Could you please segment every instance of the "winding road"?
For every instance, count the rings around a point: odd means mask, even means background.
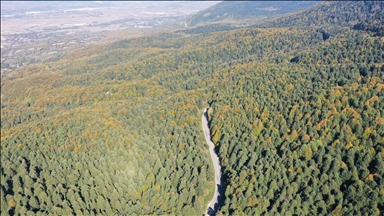
[[[221,183],[221,169],[219,159],[215,151],[214,152],[214,147],[215,147],[211,139],[210,133],[208,125],[208,109],[210,108],[206,108],[204,111],[202,118],[202,124],[207,144],[208,144],[210,153],[214,167],[215,175],[215,191],[212,199],[208,205],[207,208],[205,215],[210,215],[208,216],[214,215],[217,210],[223,193],[223,189]]]

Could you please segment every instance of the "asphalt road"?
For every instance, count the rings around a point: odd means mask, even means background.
[[[208,144],[210,153],[214,167],[215,175],[215,191],[212,199],[208,205],[207,208],[205,215],[214,215],[217,210],[223,193],[223,189],[221,183],[221,169],[219,159],[214,149],[214,145],[211,139],[210,133],[208,125],[208,109],[210,108],[206,108],[204,111],[202,118],[202,123],[203,129],[207,144]]]

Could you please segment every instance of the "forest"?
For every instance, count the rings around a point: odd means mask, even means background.
[[[162,214],[201,215],[212,197],[215,183],[213,167],[201,125],[203,110],[209,106],[209,128],[221,163],[224,194],[216,215],[383,215],[384,209],[384,72],[383,2],[323,2],[302,12],[274,19],[251,27],[234,29],[217,25],[214,31],[201,27],[196,30],[178,31],[125,40],[81,50],[53,62],[33,64],[1,75],[1,171],[0,207],[1,215],[70,215],[157,215]]]

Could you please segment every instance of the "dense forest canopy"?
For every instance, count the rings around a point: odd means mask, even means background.
[[[121,41],[78,51],[57,61],[44,64],[34,64],[3,74],[1,81],[1,214],[41,214],[78,215],[119,214],[127,215],[168,214],[197,215],[202,214],[213,194],[214,184],[213,168],[201,126],[202,111],[209,105],[209,128],[221,163],[224,187],[224,195],[218,211],[218,215],[258,215],[262,214],[285,215],[354,215],[380,215],[384,213],[384,60],[383,15],[384,2],[324,2],[310,9],[249,28],[186,31],[179,31]]]

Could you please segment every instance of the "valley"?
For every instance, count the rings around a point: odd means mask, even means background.
[[[100,40],[109,41],[118,40],[123,38],[134,37],[151,34],[158,29],[164,29],[183,26],[184,24],[180,19],[184,16],[210,6],[218,2],[206,2],[208,3],[198,2],[193,4],[186,2],[181,2],[173,4],[165,2],[155,2],[149,3],[135,2],[128,4],[124,2],[60,2],[53,5],[48,2],[29,2],[21,8],[17,6],[17,2],[11,2],[7,1],[1,3],[2,7],[1,24],[1,72],[7,71],[33,63],[45,62],[59,59],[68,54],[76,50],[83,49]],[[123,33],[115,33],[119,31]],[[114,32],[111,37],[111,32]]]

